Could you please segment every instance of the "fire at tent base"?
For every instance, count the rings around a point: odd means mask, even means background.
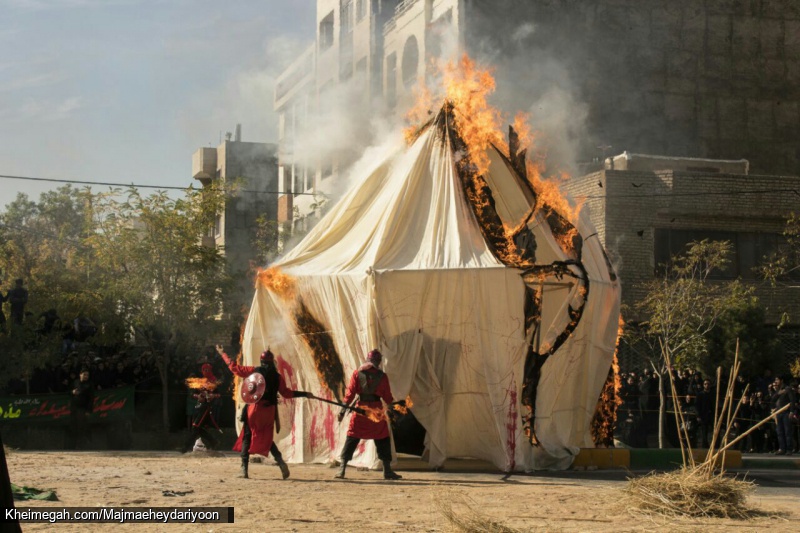
[[[373,347],[381,350],[395,399],[411,396],[414,415],[424,429],[419,447],[432,467],[441,466],[448,457],[471,457],[489,461],[505,472],[568,468],[581,447],[594,447],[590,429],[600,393],[606,383],[616,345],[620,295],[619,282],[586,213],[573,223],[548,208],[527,180],[513,149],[506,154],[492,144],[483,151],[489,170],[474,165],[474,150],[460,137],[452,106],[446,105],[413,142],[385,160],[376,161],[308,235],[273,268],[281,275],[265,276],[258,285],[244,335],[244,359],[251,364],[268,345],[277,356],[278,367],[290,388],[308,390],[330,399],[340,398],[347,379]],[[348,426],[336,423],[337,408],[320,402],[288,400],[281,407],[282,430],[276,441],[291,462],[329,462],[336,460]],[[359,448],[353,465],[373,466],[377,459],[371,444]]]

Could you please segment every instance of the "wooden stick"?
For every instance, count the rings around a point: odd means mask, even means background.
[[[728,449],[735,444],[748,435],[753,431],[762,425],[788,409],[792,405],[787,403],[787,405],[774,412],[769,416],[763,420],[735,439],[716,454],[715,456],[724,451]]]

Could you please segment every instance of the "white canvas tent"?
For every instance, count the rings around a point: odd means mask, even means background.
[[[486,459],[505,471],[568,467],[580,447],[593,446],[588,429],[615,350],[621,291],[588,218],[582,217],[577,229],[583,237],[581,261],[589,280],[579,283],[562,276],[543,275],[532,281],[499,260],[487,242],[458,175],[457,155],[448,139],[449,129],[432,126],[425,130],[412,145],[373,165],[319,223],[277,266],[294,279],[295,291],[291,297],[261,285],[257,288],[243,337],[244,360],[253,364],[268,345],[279,357],[279,368],[290,386],[333,398],[342,394],[346,381],[372,347],[380,349],[396,400],[411,396],[414,414],[426,431],[424,457],[435,467],[451,456]],[[276,441],[289,462],[329,462],[337,457],[348,426],[334,421],[339,408],[310,400],[291,400],[281,406],[282,429]],[[492,192],[498,216],[512,225],[524,219],[536,199],[496,149],[489,149],[491,167],[485,179]],[[547,350],[571,322],[570,307],[582,306],[583,313],[576,328],[543,365],[536,395],[535,430],[540,446],[532,446],[523,432],[520,400],[529,345]],[[543,213],[537,213],[526,225],[536,241],[536,265],[570,259],[554,237]],[[526,328],[526,281],[541,289],[540,325],[538,336]],[[326,336],[335,348],[335,361],[321,362],[308,343],[308,335]],[[294,317],[300,304],[314,317],[316,327],[304,332]],[[358,451],[353,464],[372,465],[376,460],[371,443]],[[582,275],[580,268],[569,267],[576,278]]]

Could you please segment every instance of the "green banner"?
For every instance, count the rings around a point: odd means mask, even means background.
[[[43,394],[41,395],[31,395],[0,397],[0,423],[68,424],[70,419],[70,407],[72,396],[67,394]],[[96,391],[93,410],[88,419],[90,423],[101,423],[132,419],[134,412],[134,386],[126,386],[118,388]]]

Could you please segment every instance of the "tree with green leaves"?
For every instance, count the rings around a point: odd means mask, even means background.
[[[101,278],[102,292],[116,302],[117,310],[137,343],[145,343],[156,358],[162,384],[163,400],[162,411],[165,430],[169,427],[168,391],[170,362],[197,352],[209,338],[222,333],[221,324],[215,318],[220,313],[224,292],[232,283],[226,273],[224,256],[215,248],[203,246],[202,237],[213,224],[214,218],[221,208],[225,197],[224,191],[215,189],[187,190],[183,196],[175,199],[163,191],[145,197],[135,189],[130,189],[123,198],[118,190],[96,196],[92,205],[97,229],[88,237]]]
[[[54,308],[67,326],[80,316],[89,317],[99,327],[91,342],[103,347],[128,343],[145,344],[157,360],[162,384],[164,425],[168,426],[168,405],[171,361],[196,355],[199,349],[225,329],[217,319],[225,292],[231,285],[222,254],[216,248],[203,246],[202,240],[222,207],[228,191],[221,189],[188,190],[178,197],[162,192],[145,196],[135,189],[97,194],[67,186],[42,194],[37,203],[22,194],[0,214],[0,267],[5,283],[16,278],[24,278],[30,292],[29,309],[32,319],[0,336],[0,348],[6,356],[0,359],[0,375],[28,379],[35,368],[59,360],[61,329],[45,337],[39,332],[36,317],[43,311]]]
[[[103,325],[95,341],[113,344],[121,339],[121,324],[110,301],[102,295],[92,273],[95,266],[92,261],[92,250],[84,240],[93,232],[90,215],[92,194],[87,190],[80,190],[65,186],[55,190],[43,193],[37,203],[21,193],[0,215],[0,268],[3,283],[0,289],[7,290],[14,279],[22,277],[29,291],[29,300],[26,310],[28,315],[22,325],[8,324],[6,334],[0,337],[0,349],[5,355],[0,362],[0,376],[23,379],[28,387],[31,374],[36,367],[59,361],[62,331],[56,322],[52,331],[44,332],[41,314],[52,309],[67,323],[79,316],[89,316]]]
[[[760,268],[760,272],[764,279],[768,281],[773,288],[792,288],[796,290],[800,281],[800,215],[793,212],[787,217],[782,235],[784,239],[774,254],[768,258],[765,264]],[[790,316],[789,312],[784,309],[778,329],[797,318]],[[800,377],[800,357],[791,366],[794,377]]]
[[[650,363],[658,377],[660,398],[658,424],[659,447],[664,447],[664,425],[669,374],[676,366],[702,366],[709,353],[708,335],[712,332],[726,312],[741,306],[752,299],[753,288],[746,286],[739,281],[721,282],[713,279],[715,272],[723,270],[728,263],[732,248],[729,242],[705,240],[689,244],[686,254],[673,257],[669,265],[662,265],[662,274],[639,286],[646,291],[645,297],[634,306],[639,315],[644,318],[637,328],[625,328],[630,343],[647,346]]]
[[[707,375],[713,375],[717,367],[732,368],[738,342],[742,376],[759,376],[765,368],[774,368],[774,362],[783,358],[783,349],[777,337],[777,327],[766,324],[766,312],[756,296],[751,295],[736,302],[719,316],[715,326],[707,336],[708,347],[706,356],[698,364],[697,368]]]

